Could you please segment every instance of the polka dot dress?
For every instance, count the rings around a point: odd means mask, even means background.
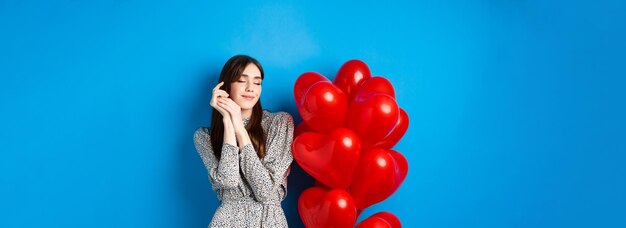
[[[202,159],[207,170],[212,187],[221,203],[215,212],[209,227],[288,227],[284,213],[280,205],[287,193],[287,177],[289,173],[289,167],[293,159],[291,148],[294,127],[291,115],[285,112],[273,113],[263,110],[262,126],[266,134],[266,156],[260,160],[252,144],[245,145],[240,151],[237,146],[224,143],[220,160],[215,157],[210,141],[210,132],[208,128],[201,127],[196,130],[194,136],[195,147]],[[244,119],[244,124],[248,123],[249,119]]]

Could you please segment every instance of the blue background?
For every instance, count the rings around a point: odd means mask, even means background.
[[[241,1],[231,3],[203,1],[48,1],[0,0],[0,227],[206,227],[218,204],[192,140],[193,130],[210,122],[209,95],[224,62],[233,54],[248,54],[260,59],[266,71],[262,101],[265,109],[289,111],[300,122],[292,95],[293,82],[304,71],[317,71],[332,78],[343,62],[357,57],[369,64],[373,74],[386,76],[395,85],[398,103],[410,114],[410,129],[396,148],[408,158],[411,171],[401,188],[387,200],[366,210],[361,219],[381,210],[395,213],[406,227],[626,227],[626,140],[625,127],[626,3],[622,1],[560,1],[520,0],[365,2],[361,3]],[[290,177],[289,197],[283,204],[292,227],[302,226],[297,213],[297,197],[313,180],[297,167]]]

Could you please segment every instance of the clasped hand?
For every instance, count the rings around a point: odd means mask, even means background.
[[[213,88],[213,92],[211,102],[210,100],[210,105],[218,111],[222,115],[224,119],[230,119],[234,125],[242,122],[241,107],[230,98],[228,93],[220,88],[225,82],[221,82]]]

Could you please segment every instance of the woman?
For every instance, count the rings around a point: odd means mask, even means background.
[[[233,57],[226,62],[220,75],[219,84],[215,86],[210,104],[213,108],[211,129],[202,127],[196,130],[194,137],[195,146],[207,169],[212,187],[222,204],[217,208],[209,227],[288,227],[281,203],[287,192],[287,178],[292,160],[291,147],[294,127],[291,115],[285,112],[272,113],[262,109],[259,99],[262,91],[263,69],[258,61],[249,56],[239,55]]]

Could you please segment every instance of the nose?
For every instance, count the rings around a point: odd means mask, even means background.
[[[246,89],[245,87],[246,92],[254,92],[252,87],[251,83],[247,83]]]

